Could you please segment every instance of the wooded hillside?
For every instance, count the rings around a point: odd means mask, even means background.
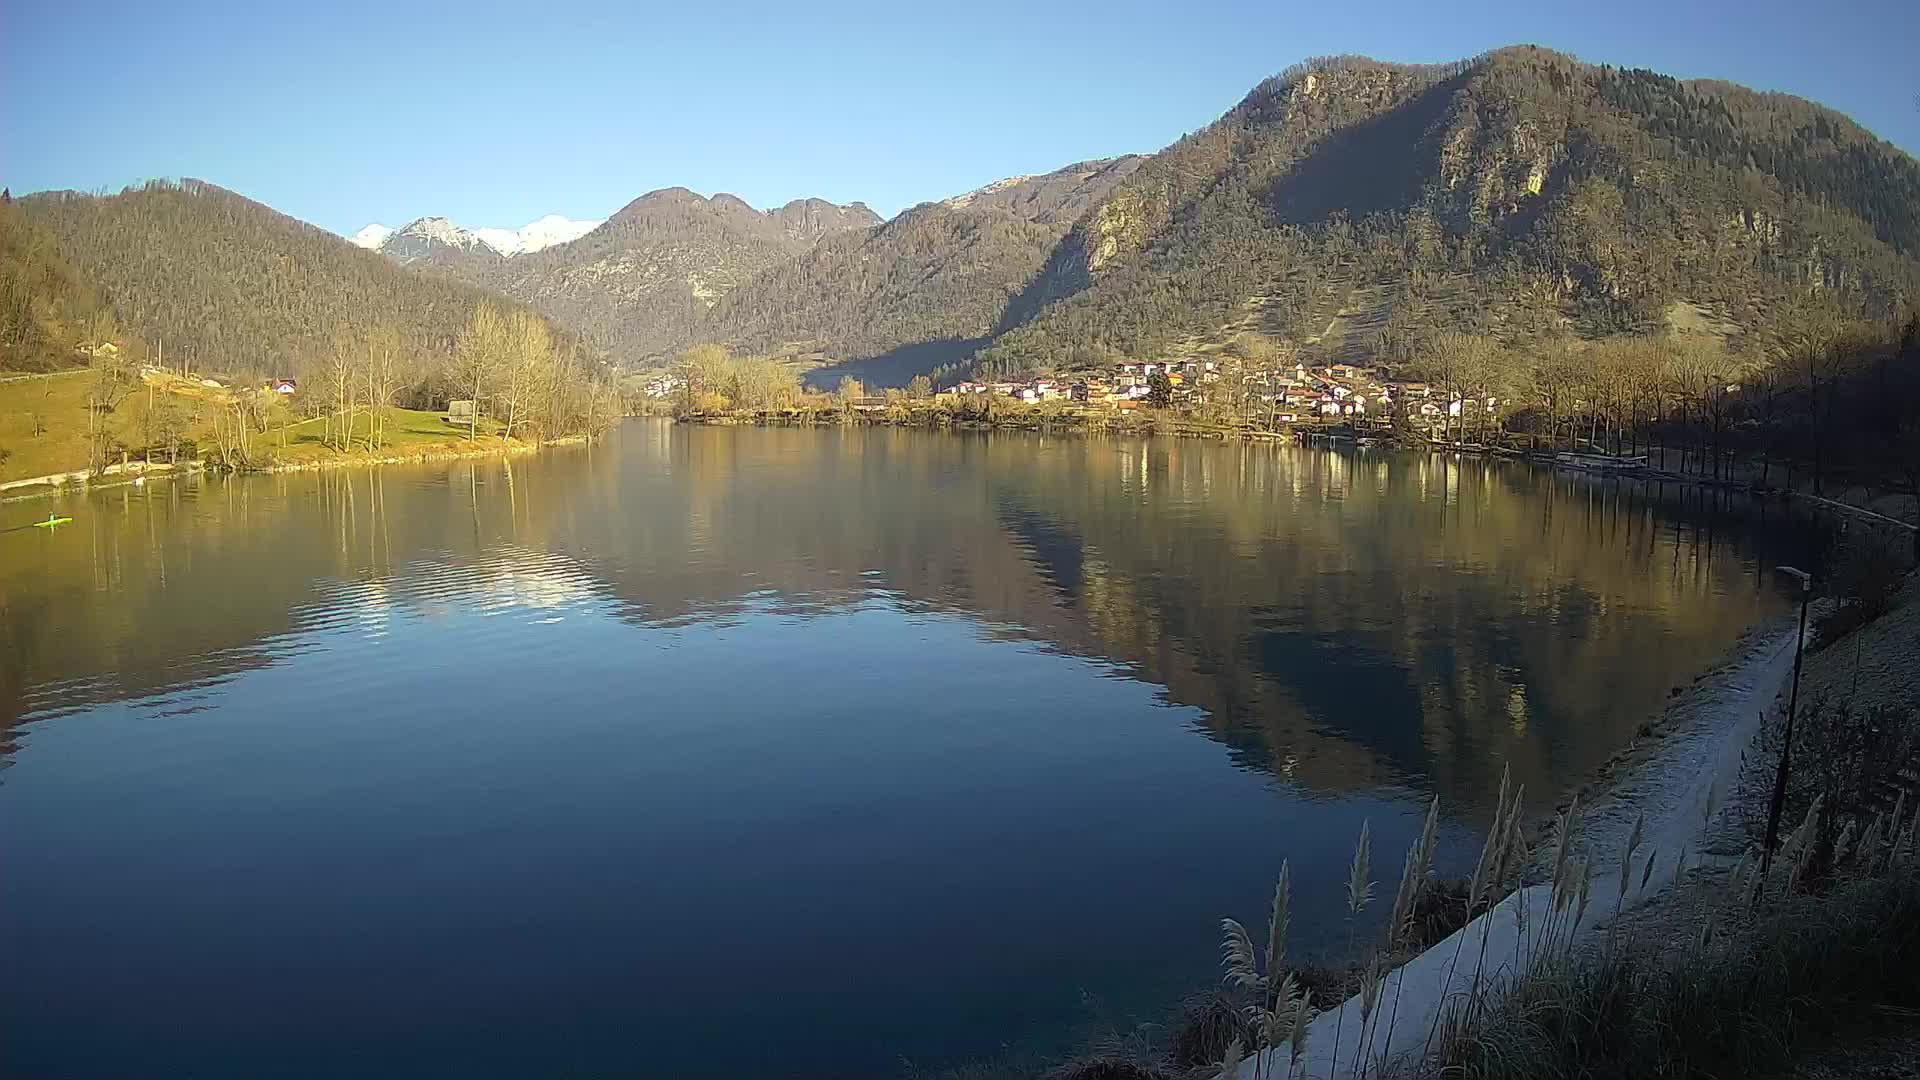
[[[1224,117],[1151,158],[1066,235],[984,358],[990,370],[1017,371],[1143,355],[1242,328],[1343,351],[1348,360],[1403,354],[1420,336],[1449,330],[1493,334],[1507,341],[1661,330],[1676,305],[1690,305],[1744,333],[1764,330],[1783,301],[1817,291],[1851,313],[1885,319],[1920,292],[1915,229],[1920,197],[1920,164],[1837,114],[1797,98],[1590,65],[1549,51],[1522,46],[1453,65],[1421,68],[1350,57],[1311,61],[1263,83]]]
[[[156,181],[107,197],[68,192],[43,193],[15,200],[15,211],[45,234],[81,279],[98,288],[128,331],[199,370],[284,374],[295,370],[306,357],[326,351],[340,337],[386,326],[402,335],[411,353],[445,355],[475,307],[491,295],[480,289],[406,271],[381,256],[224,189],[199,181]]]
[[[688,330],[700,340],[721,341],[746,351],[818,351],[841,360],[883,357],[885,362],[860,366],[890,385],[904,385],[913,375],[964,357],[1003,326],[1010,305],[1036,275],[1077,215],[1100,201],[1139,166],[1140,157],[1081,162],[1043,175],[1012,178],[942,202],[919,204],[874,229],[830,235],[805,253],[773,264],[724,297]]]
[[[10,195],[0,195],[0,371],[48,372],[85,363],[81,346],[90,338],[110,333],[110,317],[98,293],[75,272],[57,250],[52,237],[16,211]]]
[[[509,259],[488,250],[457,250],[442,245],[409,263],[410,268],[491,288],[535,307],[620,360],[634,364],[703,338],[702,324],[709,308],[760,270],[807,251],[822,238],[862,232],[880,221],[864,204],[841,206],[817,199],[798,200],[764,213],[729,194],[706,198],[684,188],[668,188],[642,195],[579,240]]]

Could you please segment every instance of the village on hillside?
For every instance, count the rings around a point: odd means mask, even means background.
[[[930,396],[937,402],[972,408],[1020,404],[1084,410],[1090,415],[1151,409],[1232,417],[1270,427],[1296,425],[1411,428],[1431,435],[1456,424],[1482,428],[1514,403],[1491,396],[1483,398],[1426,383],[1388,377],[1377,367],[1345,362],[1309,363],[1306,359],[1272,366],[1255,366],[1230,355],[1190,355],[1112,363],[1106,370],[1036,375],[1023,379],[965,379],[934,392],[923,375],[912,389],[871,390],[849,375],[832,395],[837,406],[854,412],[880,412],[912,398]],[[674,369],[654,372],[633,386],[641,400],[663,402],[684,397],[700,376],[690,376],[684,363]],[[830,368],[813,370],[812,375],[832,373]],[[774,410],[793,411],[792,403]],[[767,363],[748,358],[738,363]]]
[[[1186,358],[1116,364],[1107,378],[1089,376],[1069,381],[1042,377],[1023,382],[962,382],[939,392],[939,396],[995,395],[1032,403],[1058,400],[1132,410],[1153,399],[1155,380],[1164,377],[1167,406],[1193,405],[1204,399],[1238,403],[1250,411],[1258,410],[1274,422],[1292,423],[1331,419],[1359,420],[1392,418],[1397,403],[1404,403],[1406,417],[1416,425],[1439,424],[1462,415],[1497,411],[1498,399],[1464,400],[1456,393],[1451,400],[1436,400],[1428,383],[1384,380],[1376,369],[1341,363],[1314,368],[1298,362],[1291,370],[1233,372],[1214,360]],[[1237,378],[1242,384],[1238,395],[1226,384]]]

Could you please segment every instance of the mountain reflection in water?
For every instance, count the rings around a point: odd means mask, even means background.
[[[71,529],[0,532],[0,948],[0,1040],[24,1067],[60,1063],[69,1074],[336,1075],[373,1059],[392,1071],[463,1076],[585,1073],[864,1075],[1066,1044],[1093,1013],[1146,1018],[1212,977],[1218,916],[1258,917],[1280,858],[1295,864],[1297,946],[1311,954],[1341,925],[1337,887],[1362,817],[1373,819],[1377,853],[1403,850],[1427,795],[1442,796],[1452,850],[1467,851],[1507,762],[1541,804],[1590,771],[1746,627],[1785,609],[1768,569],[1805,530],[1715,496],[1437,456],[1206,443],[850,430],[686,428],[635,420],[604,445],[478,463],[163,483],[62,498]],[[35,502],[0,504],[0,528],[47,511]]]

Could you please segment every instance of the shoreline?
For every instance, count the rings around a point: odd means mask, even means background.
[[[1755,696],[1762,711],[1776,707],[1779,685],[1770,693],[1760,693],[1768,679],[1782,684],[1790,667],[1791,645],[1797,626],[1797,613],[1782,613],[1745,629],[1716,662],[1695,675],[1690,686],[1677,687],[1655,716],[1645,721],[1627,743],[1594,768],[1584,780],[1560,794],[1550,811],[1538,814],[1526,829],[1536,850],[1527,878],[1542,871],[1558,815],[1577,799],[1582,805],[1581,839],[1589,850],[1603,850],[1602,865],[1618,862],[1614,851],[1624,846],[1637,814],[1648,809],[1643,800],[1670,795],[1676,784],[1701,776],[1701,766],[1714,766],[1715,805],[1724,807],[1737,780],[1738,758],[1756,734],[1760,712],[1750,708]],[[1737,744],[1730,774],[1720,755],[1728,743]]]
[[[1123,412],[1107,413],[1044,411],[1036,407],[1015,405],[1001,418],[932,415],[928,409],[913,416],[890,416],[880,408],[862,408],[849,415],[836,410],[706,414],[672,417],[675,424],[721,427],[885,427],[931,431],[968,432],[1000,431],[1145,436],[1163,435],[1254,442],[1298,442],[1301,438],[1295,428],[1269,429]],[[1029,413],[1015,413],[1014,409],[1031,409]]]
[[[234,475],[263,475],[321,470],[346,467],[421,463],[501,456],[518,456],[555,446],[585,444],[590,438],[584,435],[573,435],[532,443],[516,441],[512,443],[499,442],[488,446],[475,445],[470,448],[443,448],[415,453],[397,453],[323,458],[306,461],[272,464],[261,468],[235,471]]]
[[[570,435],[534,443],[520,442],[460,447],[438,447],[417,452],[359,453],[272,464],[250,469],[222,470],[197,459],[175,463],[132,463],[108,465],[98,476],[82,470],[0,482],[0,502],[15,502],[78,491],[127,486],[151,480],[174,479],[199,473],[224,472],[234,476],[282,474],[364,466],[368,467],[480,458],[519,456],[555,446],[580,445],[590,441],[589,435]]]
[[[1532,966],[1540,941],[1527,935],[1527,924],[1543,925],[1553,906],[1550,884],[1543,883],[1552,858],[1553,820],[1577,797],[1582,804],[1578,846],[1595,869],[1591,916],[1574,929],[1578,941],[1662,895],[1667,885],[1679,880],[1682,861],[1701,862],[1717,816],[1725,810],[1765,713],[1776,708],[1792,667],[1797,617],[1778,616],[1747,629],[1720,660],[1700,674],[1628,743],[1595,769],[1591,777],[1562,796],[1553,811],[1527,828],[1533,856],[1522,870],[1521,884],[1479,916],[1384,974],[1382,998],[1393,995],[1397,1020],[1380,1042],[1365,1047],[1368,1064],[1403,1059],[1420,1051],[1437,1014],[1473,994],[1476,974],[1452,962],[1461,954],[1502,957],[1479,991],[1498,987]],[[1350,1078],[1361,1061],[1359,996],[1354,994],[1314,1016],[1303,1060],[1308,1075]],[[1627,837],[1644,814],[1646,864],[1622,865]],[[1238,1077],[1254,1078],[1258,1054],[1244,1063]]]
[[[1760,500],[1807,503],[1834,513],[1853,515],[1880,527],[1920,532],[1920,526],[1860,505],[1788,488],[1644,465],[1583,463],[1549,450],[1514,450],[1481,444],[1457,444],[1390,430],[1360,430],[1348,425],[1292,425],[1275,429],[1134,411],[1095,411],[1078,406],[1015,404],[993,419],[946,413],[937,408],[908,405],[857,405],[851,413],[838,409],[764,409],[676,416],[673,423],[701,427],[892,427],[923,430],[1019,430],[1049,434],[1118,434],[1122,436],[1204,438],[1218,442],[1291,442],[1300,446],[1332,446],[1364,442],[1414,453],[1469,455],[1606,479],[1631,480],[1645,484],[1677,484],[1739,494]],[[904,406],[906,416],[888,410]]]
[[[1333,445],[1366,442],[1389,448],[1480,457],[1602,478],[1632,480],[1647,485],[1678,485],[1732,492],[1760,499],[1807,503],[1837,514],[1851,514],[1877,525],[1917,532],[1920,527],[1870,508],[1793,489],[1650,466],[1589,464],[1563,459],[1558,452],[1505,449],[1488,445],[1449,443],[1417,435],[1410,437],[1394,431],[1365,431],[1347,426],[1294,425],[1275,428],[1126,412],[1097,412],[1077,407],[1064,411],[1043,405],[1010,405],[1002,418],[963,416],[907,405],[908,416],[888,413],[893,406],[861,406],[850,414],[839,410],[767,410],[673,416],[675,424],[721,427],[887,427],[936,431],[1009,431],[1059,434],[1187,437],[1224,441]]]

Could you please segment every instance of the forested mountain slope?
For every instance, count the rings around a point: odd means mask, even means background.
[[[1014,307],[982,366],[1003,372],[1088,364],[1165,349],[1184,340],[1242,326],[1311,344],[1342,318],[1363,313],[1373,334],[1364,351],[1390,354],[1429,331],[1464,328],[1513,340],[1569,332],[1591,336],[1658,328],[1676,302],[1704,306],[1741,329],[1763,327],[1779,300],[1816,290],[1857,313],[1882,317],[1920,293],[1920,164],[1839,115],[1797,98],[1581,63],[1550,51],[1520,46],[1454,65],[1418,68],[1347,57],[1309,62],[1261,84],[1223,118],[1151,157],[1075,223]]]
[[[1047,173],[1006,178],[962,195],[942,200],[940,205],[953,209],[1003,209],[1024,220],[1045,224],[1069,225],[1082,213],[1096,204],[1147,160],[1145,156],[1136,154],[1076,163]]]
[[[387,259],[204,182],[156,183],[109,197],[50,192],[17,200],[6,226],[6,365],[45,364],[102,296],[132,332],[223,366],[277,367],[341,329],[386,323],[443,348],[488,289],[523,301],[626,364],[660,360],[695,342],[878,363],[866,376],[888,385],[971,356],[988,372],[1076,369],[1221,342],[1247,329],[1350,360],[1409,360],[1435,332],[1465,330],[1520,347],[1547,338],[1653,332],[1688,312],[1738,339],[1770,332],[1784,306],[1816,297],[1845,312],[1884,319],[1920,299],[1920,163],[1834,112],[1794,97],[1587,64],[1546,50],[1518,46],[1447,66],[1405,66],[1349,57],[1310,61],[1262,83],[1217,121],[1153,155],[1087,162],[917,206],[882,224],[866,206],[803,199],[764,213],[733,197],[670,188],[643,195],[580,239],[508,257],[437,219],[420,220],[383,238]]]
[[[196,369],[283,373],[295,370],[300,358],[327,347],[340,333],[387,325],[400,333],[414,352],[444,354],[476,305],[492,296],[483,290],[406,271],[388,259],[224,189],[199,181],[154,181],[109,197],[50,191],[15,200],[14,211],[45,232],[82,281],[97,286],[127,329],[166,350],[167,358],[190,358]]]
[[[18,213],[10,196],[0,196],[0,371],[51,371],[85,362],[79,347],[91,337],[108,335],[108,322],[98,320],[107,310],[99,295],[61,256],[51,235]]]
[[[1011,178],[945,201],[919,205],[868,231],[834,234],[801,255],[774,264],[722,298],[691,331],[698,339],[722,341],[744,351],[817,351],[845,361],[899,356],[901,364],[881,363],[875,371],[884,382],[900,382],[932,366],[964,358],[1002,323],[1009,302],[1034,278],[1077,215],[1106,198],[1144,159],[1133,156],[1074,164],[1047,174]]]
[[[697,327],[715,302],[765,267],[806,251],[823,237],[862,232],[880,219],[860,202],[843,206],[817,199],[797,200],[765,213],[726,193],[706,198],[684,188],[668,188],[641,195],[581,239],[509,258],[482,244],[428,243],[399,231],[381,249],[416,269],[490,287],[530,304],[624,361],[638,361],[698,339]]]

